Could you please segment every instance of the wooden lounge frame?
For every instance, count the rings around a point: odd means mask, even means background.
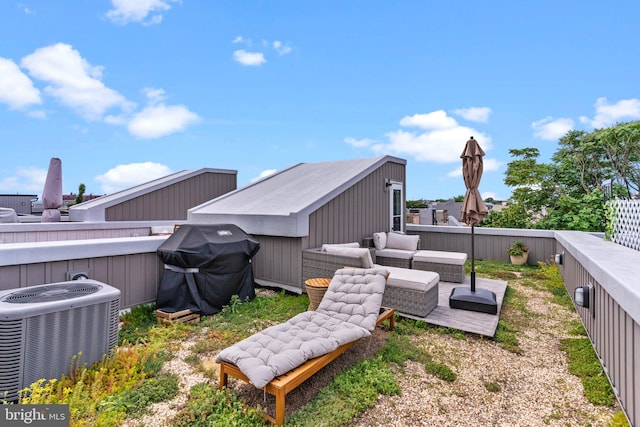
[[[276,425],[283,425],[285,418],[285,403],[286,395],[292,391],[355,344],[360,340],[356,340],[341,346],[329,353],[310,360],[298,367],[280,376],[275,378],[264,387],[264,391],[275,397],[275,417],[262,413],[263,418]],[[225,361],[220,362],[220,375],[219,388],[222,389],[227,386],[229,375],[243,381],[249,384],[249,379],[244,375],[236,365]],[[388,318],[390,330],[395,328],[394,309],[390,308],[382,308],[376,322],[376,326],[380,326]]]

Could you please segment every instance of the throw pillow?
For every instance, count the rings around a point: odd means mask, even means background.
[[[384,232],[380,232],[378,233],[374,233],[373,236],[374,245],[377,250],[381,250],[385,248],[387,245],[387,234]]]

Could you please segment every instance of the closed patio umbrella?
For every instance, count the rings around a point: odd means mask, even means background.
[[[41,222],[60,222],[61,216],[59,209],[63,205],[62,188],[62,179],[61,160],[58,158],[51,158],[49,167],[46,178],[42,196],[43,210],[41,220]]]
[[[497,314],[497,305],[495,293],[484,289],[476,289],[475,262],[474,226],[480,222],[488,214],[488,210],[482,199],[478,189],[483,171],[483,160],[484,152],[472,135],[467,142],[461,155],[463,176],[466,188],[462,209],[462,221],[471,226],[471,289],[460,287],[453,289],[450,298],[450,307],[493,314]]]

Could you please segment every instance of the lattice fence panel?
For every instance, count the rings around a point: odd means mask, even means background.
[[[616,218],[613,222],[613,227],[611,239],[614,242],[627,247],[640,251],[640,200],[612,200],[611,203],[613,204],[616,214]]]

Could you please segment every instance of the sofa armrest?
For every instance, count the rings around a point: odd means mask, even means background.
[[[304,249],[302,252],[302,276],[303,282],[310,278],[322,277],[331,278],[334,276],[336,270],[346,267],[365,268],[361,257],[333,254],[321,251],[320,248],[315,248],[311,249]],[[370,248],[372,259],[375,264],[375,248]]]

